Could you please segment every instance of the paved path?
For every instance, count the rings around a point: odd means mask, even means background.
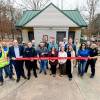
[[[86,72],[84,75],[84,78],[82,79],[79,77],[78,77],[76,73],[77,73],[77,69],[74,69],[74,75],[73,73],[74,79],[76,82],[83,96],[86,100],[100,100],[100,67],[96,67],[96,74],[94,78],[92,79],[90,78],[91,72],[90,67],[87,74]]]
[[[77,85],[74,80],[74,78],[71,82],[69,81],[67,76],[61,77],[63,78],[59,77],[59,73],[58,75],[59,72],[57,72],[57,76],[55,77],[50,76],[49,73],[50,75],[50,70],[46,71],[48,72],[48,75],[45,76],[44,73],[38,74],[38,78],[37,79],[32,75],[31,79],[28,81],[27,81],[20,87],[9,95],[2,100],[84,100],[84,99]]]
[[[32,75],[30,80],[28,81],[27,79],[27,81],[22,78],[20,82],[18,83],[10,81],[10,79],[6,78],[4,84],[1,88],[0,86],[0,99],[3,98],[2,100],[85,100],[100,100],[100,67],[96,67],[96,74],[95,78],[91,79],[90,78],[90,74],[91,74],[90,69],[89,67],[88,73],[85,74],[83,79],[77,76],[77,72],[78,72],[77,68],[74,68],[73,79],[71,82],[69,81],[67,76],[62,77],[59,77],[59,70],[57,70],[57,74],[56,77],[53,77],[48,74],[50,74],[50,70],[48,68],[47,73],[49,73],[45,76],[43,72],[40,74],[38,74],[38,78],[37,79]],[[39,70],[36,72],[39,73]],[[26,73],[26,70],[25,71]]]
[[[100,55],[98,59],[97,58],[96,66],[99,67],[100,67]]]
[[[12,81],[8,78],[4,78],[4,81],[3,86],[0,86],[0,99],[1,99],[8,95],[18,88],[24,84],[27,80],[26,80],[22,78],[21,79],[21,83],[20,81],[17,85],[16,80],[14,81]],[[5,76],[5,73],[3,71],[3,76]],[[12,76],[16,79],[16,75]],[[15,71],[14,72],[15,74]]]

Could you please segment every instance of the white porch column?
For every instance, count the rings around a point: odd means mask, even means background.
[[[23,40],[25,43],[28,43],[29,39],[28,38],[28,31],[26,30],[22,30],[22,34]]]
[[[79,43],[80,41],[81,29],[76,29],[75,34],[75,40],[78,39],[79,39]]]
[[[69,27],[66,31],[66,39],[68,43],[68,39]]]

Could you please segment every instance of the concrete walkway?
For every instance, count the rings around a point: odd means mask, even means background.
[[[47,75],[45,76],[43,72],[40,74],[39,75],[39,70],[37,71],[38,75],[38,77],[37,79],[32,75],[30,80],[24,80],[23,77],[19,83],[18,83],[10,81],[10,79],[6,78],[4,84],[1,88],[0,86],[0,99],[5,100],[100,100],[100,67],[96,67],[96,74],[95,78],[91,79],[90,78],[90,74],[91,74],[90,69],[89,67],[88,73],[85,74],[83,79],[77,76],[77,72],[78,72],[77,68],[74,68],[73,78],[72,81],[69,81],[67,76],[62,77],[59,77],[59,70],[57,70],[57,74],[56,77],[50,76],[50,71],[48,68],[47,72]],[[26,69],[25,71],[25,72],[27,76]]]
[[[48,75],[47,75],[45,76],[43,72],[40,74],[38,74],[38,78],[37,79],[32,75],[31,79],[28,81],[27,81],[21,86],[9,95],[4,98],[3,100],[84,100],[84,99],[77,85],[74,80],[74,78],[71,82],[69,81],[67,76],[61,77],[63,78],[59,77],[59,69],[57,72],[57,76],[55,77],[49,75],[50,74],[50,70],[47,70]],[[37,72],[39,72],[38,70]],[[19,82],[18,84],[20,84]]]
[[[15,79],[15,81],[12,81],[8,78],[10,77],[6,78],[4,78],[4,81],[3,86],[0,86],[0,100],[5,97],[11,93],[15,90],[17,89],[24,84],[27,80],[26,80],[22,78],[21,77],[21,81],[17,84]],[[18,78],[15,76],[17,75],[12,76],[16,79]],[[3,71],[3,76],[5,77],[5,73]],[[15,71],[13,72],[16,74]],[[25,72],[26,72],[26,71],[25,70]]]

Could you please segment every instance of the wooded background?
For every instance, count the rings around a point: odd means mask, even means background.
[[[51,3],[51,0],[20,0],[20,2],[19,2],[16,0],[0,0],[0,40],[8,40],[6,39],[11,40],[12,38],[12,40],[17,38],[21,38],[21,31],[20,29],[15,27],[15,25],[17,22],[21,17],[24,12],[24,11],[29,10],[41,10],[50,3]],[[100,33],[100,11],[97,14],[97,10],[100,10],[100,6],[100,0],[86,0],[85,3],[86,1],[86,6],[84,6],[80,7],[78,3],[79,2],[75,2],[77,3],[74,9],[70,9],[73,10],[78,10],[83,18],[87,22],[88,26],[87,28],[83,28],[82,31],[82,36],[86,35],[88,38],[88,40],[91,40],[91,37],[95,37],[95,38],[99,39]],[[67,5],[67,4],[65,5],[65,1],[67,0],[61,0],[61,3],[58,2],[60,0],[57,0],[57,2],[56,6],[61,6],[60,10],[61,8],[63,11],[64,6],[68,6]],[[18,7],[16,6],[17,4],[18,6]]]

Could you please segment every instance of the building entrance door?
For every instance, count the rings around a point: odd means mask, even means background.
[[[69,38],[67,39],[72,38],[74,44],[75,35],[75,31],[69,31],[68,37]]]
[[[28,37],[29,41],[32,41],[34,38],[34,32],[33,31],[29,31],[28,33]]]
[[[56,37],[56,41],[57,45],[60,41],[63,41],[63,38],[66,38],[66,31],[58,31]]]

